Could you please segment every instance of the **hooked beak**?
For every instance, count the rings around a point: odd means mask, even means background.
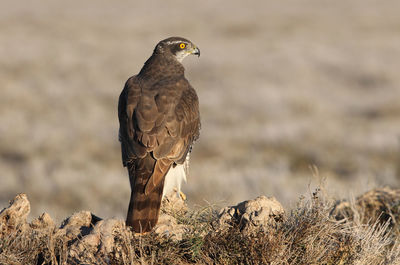
[[[191,54],[195,55],[199,55],[197,56],[200,57],[200,49],[199,48],[195,46],[192,50],[191,53]]]

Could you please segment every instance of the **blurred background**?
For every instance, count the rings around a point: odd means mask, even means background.
[[[261,195],[274,196],[287,207],[293,207],[301,195],[305,194],[322,180],[332,196],[349,197],[375,187],[385,186],[400,187],[400,2],[395,0],[379,1],[362,0],[356,1],[297,0],[277,1],[208,0],[200,1],[146,1],[142,3],[131,1],[8,1],[3,2],[0,11],[0,209],[19,192],[27,193],[32,209],[31,217],[46,211],[59,221],[77,210],[89,210],[102,217],[125,218],[130,191],[127,173],[121,162],[118,138],[117,100],[126,79],[138,72],[158,41],[170,36],[184,36],[200,47],[202,56],[189,58],[184,61],[187,77],[199,95],[202,120],[201,137],[193,149],[189,180],[183,188],[190,205],[231,204]],[[309,168],[313,165],[319,168],[319,176]]]

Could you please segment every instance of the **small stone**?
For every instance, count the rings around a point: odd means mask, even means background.
[[[81,227],[82,226],[89,227],[91,223],[92,219],[92,214],[88,211],[81,211],[75,213],[71,216],[65,220],[61,226],[61,228],[65,228],[73,226],[77,226]]]
[[[85,235],[79,240],[73,243],[70,248],[70,255],[74,257],[79,257],[82,253],[88,249],[94,250],[93,253],[100,252],[105,255],[113,251],[114,247],[114,233],[120,232],[125,230],[125,223],[121,220],[109,219],[105,220],[98,221],[94,227],[91,230],[89,234]]]
[[[55,224],[54,222],[48,213],[45,212],[37,218],[32,221],[31,224],[30,224],[33,229],[44,229],[48,228],[51,229],[55,228]]]
[[[21,229],[27,225],[27,217],[30,211],[30,204],[26,194],[18,194],[11,202],[10,200],[10,205],[2,210],[0,213],[0,234],[9,232],[17,229]]]
[[[169,238],[177,241],[182,240],[182,238],[186,230],[185,228],[186,226],[182,224],[177,224],[177,223],[176,219],[172,216],[167,214],[161,214],[158,222],[154,229],[154,232],[160,236],[163,237]]]
[[[187,212],[188,208],[185,202],[177,193],[173,191],[165,196],[162,201],[161,210],[162,213],[165,213],[170,215],[175,214],[183,214]]]
[[[284,215],[284,210],[281,204],[273,197],[260,196],[255,199],[242,202],[235,206],[226,207],[221,210],[219,214],[219,218],[217,226],[217,230],[226,229],[233,225],[240,225],[241,230],[248,231],[252,230],[255,228],[263,227],[274,224],[278,221],[282,220]]]

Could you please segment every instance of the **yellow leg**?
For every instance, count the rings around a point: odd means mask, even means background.
[[[180,190],[179,194],[182,200],[185,201],[186,201],[187,198],[185,194],[181,191]]]

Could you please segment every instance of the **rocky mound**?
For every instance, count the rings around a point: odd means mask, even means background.
[[[80,211],[67,218],[58,227],[46,212],[29,223],[27,219],[31,207],[26,194],[19,194],[0,213],[0,264],[110,264],[159,263],[170,264],[193,263],[261,263],[288,264],[295,263],[308,264],[325,260],[330,264],[377,264],[382,261],[391,264],[400,261],[400,242],[398,238],[400,208],[400,191],[386,188],[373,190],[358,197],[353,204],[342,201],[330,206],[315,195],[309,203],[287,214],[277,199],[262,196],[222,209],[218,212],[212,209],[204,209],[196,212],[190,211],[182,200],[174,196],[167,197],[163,202],[159,223],[150,234],[136,235],[126,226],[123,220],[100,218],[87,211]],[[353,220],[357,214],[373,224],[370,226],[354,227]],[[376,253],[386,253],[385,257]],[[355,231],[349,233],[349,227]]]

